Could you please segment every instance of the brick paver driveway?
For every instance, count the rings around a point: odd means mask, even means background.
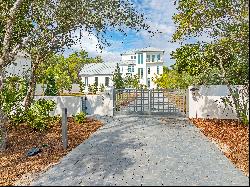
[[[216,146],[212,143],[193,125],[183,118],[167,118],[163,121],[161,116],[131,116],[122,115],[114,118],[103,118],[105,125],[87,140],[76,148],[60,161],[61,162],[41,175],[32,185],[140,185],[223,185],[248,185],[249,179],[228,160]]]

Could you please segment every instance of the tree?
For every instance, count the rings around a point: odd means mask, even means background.
[[[13,1],[7,0],[0,4],[1,13],[0,16],[1,24],[0,35],[2,43],[0,46],[0,92],[2,91],[4,80],[4,68],[11,63],[12,63],[18,51],[25,51],[30,55],[32,63],[30,80],[27,94],[25,98],[25,108],[29,107],[34,96],[34,93],[36,81],[36,72],[38,65],[45,62],[49,57],[55,53],[60,52],[76,43],[77,39],[81,39],[83,30],[95,35],[98,39],[100,48],[111,44],[105,39],[105,35],[108,30],[114,29],[124,33],[125,28],[131,28],[138,31],[142,29],[148,30],[149,26],[144,23],[144,18],[142,14],[139,14],[127,0],[118,1],[108,0],[104,1],[94,0],[85,1],[81,0],[63,0],[59,1],[47,0],[38,0],[34,1],[28,0],[17,0]],[[0,120],[4,119],[4,113],[0,110]],[[73,34],[75,31],[79,31],[79,35],[75,37]],[[3,128],[4,121],[0,121],[0,128]],[[24,29],[25,25],[29,26]]]
[[[74,83],[79,84],[83,83],[82,82],[80,75],[79,76],[80,71],[85,64],[92,63],[99,63],[103,61],[100,56],[94,57],[96,58],[88,57],[88,53],[85,51],[78,51],[80,52],[75,52],[71,54],[67,58],[62,55],[57,55],[55,54],[48,59],[45,63],[40,64],[40,65],[37,70],[37,80],[38,83],[47,84],[51,77],[52,76],[55,81],[55,84],[58,89],[61,93],[65,90],[71,90],[73,82]]]
[[[137,75],[131,76],[129,75],[125,77],[124,80],[125,87],[134,88],[139,88],[139,82],[140,84],[139,77]]]
[[[118,62],[115,70],[115,71],[113,75],[113,80],[115,89],[124,89],[125,87],[124,81],[120,72],[120,68],[118,64]]]
[[[190,84],[192,80],[192,77],[188,74],[185,72],[178,72],[177,70],[173,69],[169,69],[169,68],[164,66],[163,69],[163,74],[154,78],[153,80],[156,85],[161,88],[164,88],[169,89],[167,88],[174,89],[186,89]]]
[[[48,76],[46,81],[47,85],[45,92],[45,95],[50,96],[54,96],[58,95],[58,89],[56,85],[55,79],[53,75],[50,75]]]
[[[204,35],[210,38],[211,42],[198,42],[190,45],[190,44],[183,45],[172,54],[172,56],[176,61],[176,66],[179,71],[184,71],[198,79],[201,78],[207,77],[211,84],[213,82],[215,77],[219,79],[219,83],[227,85],[233,100],[233,104],[236,110],[237,116],[241,120],[246,117],[245,103],[240,103],[239,90],[234,88],[234,84],[242,84],[248,87],[249,83],[248,71],[249,67],[249,2],[246,0],[219,1],[215,0],[193,0],[189,1],[181,0],[175,1],[178,5],[177,9],[179,10],[178,14],[174,15],[173,19],[177,26],[176,31],[173,36],[173,41],[181,41],[191,37],[204,36]],[[199,79],[197,83],[202,83]]]

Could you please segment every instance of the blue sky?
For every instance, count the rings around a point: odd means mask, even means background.
[[[136,8],[139,12],[143,12],[147,18],[147,22],[150,26],[152,31],[156,31],[157,29],[163,33],[157,34],[152,37],[145,31],[141,31],[137,33],[132,30],[127,29],[127,37],[120,33],[112,31],[107,34],[113,37],[107,38],[111,45],[110,47],[105,47],[101,53],[100,49],[96,48],[98,41],[96,37],[92,35],[89,36],[88,33],[84,33],[84,37],[77,45],[73,46],[71,50],[66,50],[65,53],[66,57],[71,51],[77,50],[84,49],[92,56],[101,55],[105,62],[115,61],[119,61],[121,58],[120,53],[124,52],[129,50],[142,48],[151,46],[165,50],[165,57],[164,55],[165,65],[169,66],[174,63],[174,60],[170,59],[170,53],[180,46],[180,44],[170,42],[172,35],[175,30],[175,26],[172,20],[172,16],[177,12],[176,7],[173,0],[131,0]]]

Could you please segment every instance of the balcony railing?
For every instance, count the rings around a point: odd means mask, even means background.
[[[153,61],[151,60],[153,59],[146,59],[146,62],[152,62],[150,63],[159,62],[163,62],[163,58],[158,59],[160,60],[156,59]]]

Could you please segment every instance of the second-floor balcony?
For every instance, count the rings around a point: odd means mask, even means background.
[[[123,60],[122,63],[124,64],[131,65],[135,65],[136,64],[136,60],[131,60],[133,59],[129,60]]]
[[[157,58],[159,59],[155,58],[157,59],[146,58],[146,62],[152,63],[159,62],[163,62],[163,58]]]

